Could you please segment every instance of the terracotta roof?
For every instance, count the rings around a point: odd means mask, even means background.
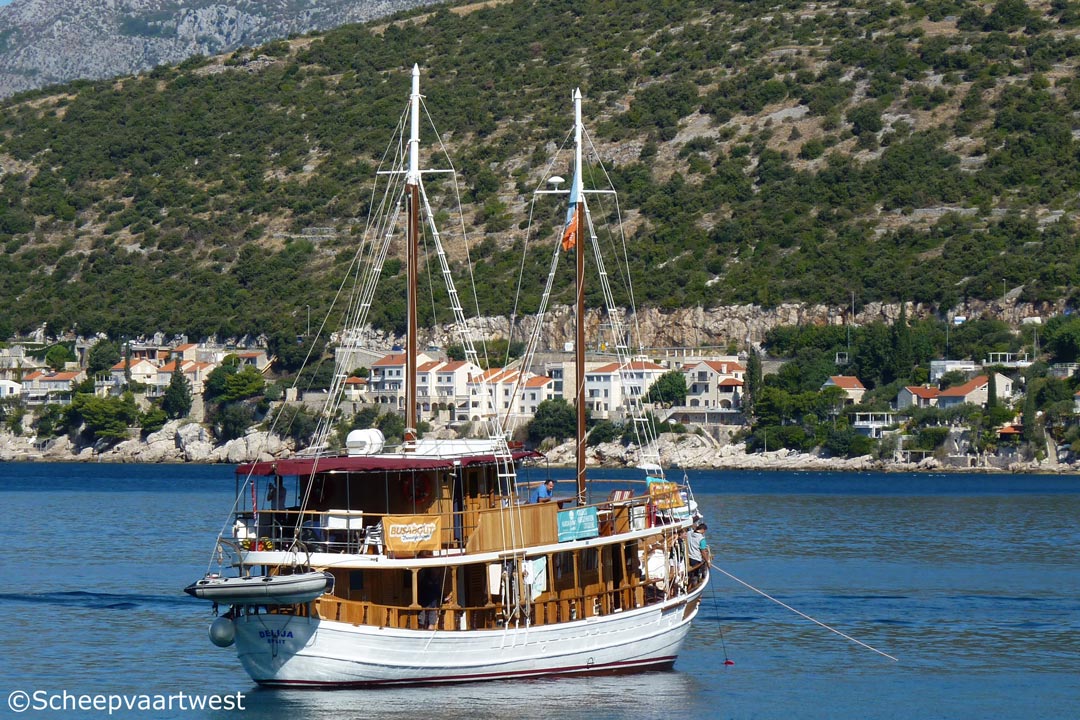
[[[132,358],[130,361],[129,368],[135,368],[142,364],[148,364],[156,369],[156,366],[146,358]],[[123,371],[125,368],[125,361],[123,359],[111,367],[111,371]]]
[[[733,378],[725,378],[717,384],[722,387],[731,386],[743,386],[744,382],[740,380]]]
[[[526,383],[526,387],[541,387],[551,382],[551,378],[544,376],[535,376],[528,379]]]
[[[66,372],[56,372],[42,378],[42,381],[51,382],[66,382],[74,380],[80,373],[79,371],[68,371]]]
[[[199,347],[194,343],[186,343],[176,347],[175,350],[180,352]]]
[[[418,366],[417,369],[418,372],[428,372],[438,367],[441,363],[441,361],[430,361]]]
[[[451,371],[455,371],[467,364],[466,361],[449,361],[438,371],[442,372]]]
[[[858,378],[853,376],[845,376],[839,375],[837,376],[830,376],[829,381],[836,386],[847,390],[866,389]]]
[[[405,364],[406,357],[404,353],[398,354],[390,354],[385,356],[374,363],[373,362],[373,367],[382,366],[401,366]]]
[[[705,365],[719,374],[729,374],[742,373],[746,372],[746,368],[737,362],[731,361],[725,361],[705,360],[683,369],[691,369],[695,368],[699,365]]]
[[[648,361],[632,361],[621,365],[618,363],[610,363],[597,368],[588,372],[603,374],[614,374],[619,372],[621,367],[627,370],[664,370],[664,367]]]
[[[1006,426],[997,431],[999,435],[1003,435],[1010,434],[1008,435],[1016,434],[1020,434],[1023,432],[1014,426]]]
[[[941,391],[937,387],[931,386],[906,386],[905,389],[913,395],[923,399],[932,399],[938,397]]]
[[[351,376],[346,379],[345,384],[348,385],[364,385],[368,384],[368,380],[364,378],[353,376]]]
[[[965,397],[988,383],[988,377],[980,375],[961,385],[948,388],[939,394],[938,398],[949,397]]]

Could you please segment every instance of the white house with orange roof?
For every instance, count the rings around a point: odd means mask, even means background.
[[[435,382],[431,399],[433,403],[444,404],[454,409],[453,419],[468,420],[468,407],[470,398],[468,382],[471,378],[481,373],[482,369],[473,363],[466,361],[451,360],[442,363],[434,370]],[[458,410],[464,410],[459,415]]]
[[[361,402],[365,399],[368,389],[368,379],[355,376],[350,376],[344,381],[344,385],[342,393],[344,400],[351,402]]]
[[[492,368],[473,375],[467,383],[469,397],[468,408],[469,419],[475,421],[491,417],[496,414],[502,414],[507,412],[511,404],[514,384],[518,374],[516,370],[508,370],[504,368]]]
[[[127,371],[130,371],[130,381],[149,385],[154,383],[159,367],[146,358],[133,358],[128,361],[122,360],[114,365],[109,369],[113,387],[119,387],[127,384]]]
[[[896,401],[896,409],[901,410],[912,407],[919,408],[936,407],[941,390],[937,386],[929,385],[925,386],[906,386],[899,391]]]
[[[948,408],[966,404],[985,406],[989,398],[989,377],[985,375],[980,375],[961,385],[948,388],[939,392],[937,404],[939,408]],[[1013,395],[1013,380],[999,373],[995,373],[996,395],[999,400],[1006,400]]]
[[[247,366],[251,366],[261,372],[267,369],[269,363],[269,359],[266,350],[260,349],[252,350],[239,350],[234,353],[238,359],[241,367]]]
[[[73,384],[82,382],[86,377],[85,371],[62,371],[58,372],[35,370],[24,377],[23,386],[23,399],[27,405],[40,405],[52,403],[66,404],[71,401]]]
[[[836,376],[831,376],[822,386],[822,390],[831,387],[839,387],[844,391],[845,397],[844,405],[855,405],[860,403],[866,391],[866,389],[857,377],[840,375]]]
[[[185,343],[173,348],[171,355],[171,359],[178,359],[182,361],[197,361],[198,357],[199,345],[195,343]]]
[[[179,361],[181,371],[188,382],[192,395],[203,395],[205,383],[210,373],[218,366],[212,363],[175,360],[159,368],[150,387],[148,394],[153,397],[163,395],[170,383]]]
[[[441,360],[431,360],[417,363],[417,401],[420,407],[420,412],[425,416],[431,412],[433,406],[438,402],[436,398],[436,370],[444,364]]]
[[[633,399],[642,397],[652,384],[667,371],[664,367],[648,360],[636,359],[622,364],[617,362],[605,364],[586,373],[584,386],[585,400],[593,418],[606,419],[610,417],[612,412],[623,409]]]
[[[746,368],[736,361],[722,360],[702,360],[685,364],[681,370],[684,376],[687,388],[686,399],[684,405],[691,408],[715,408],[733,410],[741,407]]]
[[[473,376],[467,383],[469,390],[468,419],[475,421],[488,418],[494,415],[508,416],[512,419],[526,419],[531,418],[539,404],[554,395],[552,378],[528,374],[523,378],[519,370],[512,368],[493,368]]]
[[[538,405],[545,400],[550,400],[554,398],[554,382],[552,378],[544,376],[532,376],[527,379],[519,399],[518,413],[523,417],[531,417],[535,415]]]
[[[397,408],[402,409],[404,402],[404,383],[406,358],[405,353],[391,353],[374,362],[370,368],[371,372],[369,380],[369,394],[374,402],[392,405]],[[417,357],[417,368],[435,360],[430,356],[424,353],[419,353]]]

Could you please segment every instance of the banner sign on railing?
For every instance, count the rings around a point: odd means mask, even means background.
[[[558,511],[558,542],[591,538],[599,535],[599,525],[597,507],[582,507]]]
[[[435,551],[439,549],[440,543],[441,517],[426,515],[394,515],[384,517],[386,548],[393,552],[417,552],[423,550]]]

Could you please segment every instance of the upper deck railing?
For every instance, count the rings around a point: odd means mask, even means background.
[[[324,553],[396,559],[464,556],[559,544],[566,541],[602,538],[685,525],[697,511],[688,487],[674,482],[655,481],[591,480],[589,503],[578,507],[574,496],[554,497],[549,502],[527,503],[530,486],[520,486],[516,494],[491,498],[493,506],[452,512],[407,515],[378,513],[354,508],[299,509],[238,511],[231,530],[220,539],[246,557],[243,564],[273,564],[286,561],[283,555]]]

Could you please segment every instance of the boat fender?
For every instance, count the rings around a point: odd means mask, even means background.
[[[235,640],[235,627],[231,618],[222,616],[216,618],[210,625],[208,631],[211,642],[216,646],[224,648],[228,647],[234,644]]]
[[[413,475],[403,480],[402,490],[403,498],[407,501],[412,501],[419,505],[426,505],[431,496],[431,480],[429,476],[425,475]]]
[[[257,551],[272,551],[274,547],[273,541],[268,538],[261,538],[257,545]]]

